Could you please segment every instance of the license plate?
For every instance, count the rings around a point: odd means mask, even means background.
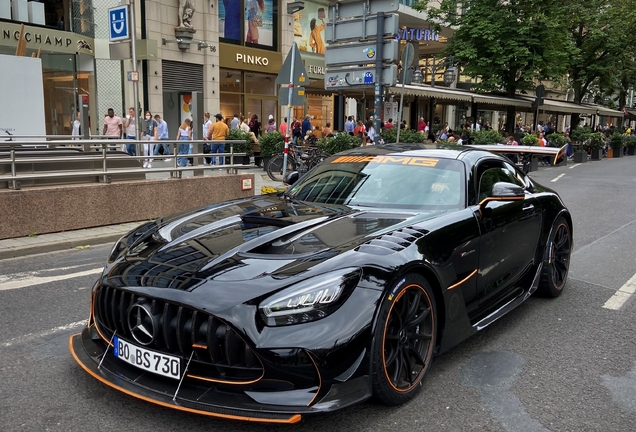
[[[180,358],[139,347],[117,337],[114,337],[114,355],[120,359],[129,363],[141,369],[163,376],[176,379],[180,379],[180,375],[181,363]]]

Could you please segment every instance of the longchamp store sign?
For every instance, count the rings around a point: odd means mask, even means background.
[[[39,27],[25,26],[23,38],[27,43],[27,49],[36,50],[40,48],[44,51],[74,54],[79,52],[83,54],[94,55],[94,42],[93,38],[88,37],[69,32],[48,29]],[[0,45],[14,47],[16,47],[20,37],[20,24],[10,23],[0,23]]]

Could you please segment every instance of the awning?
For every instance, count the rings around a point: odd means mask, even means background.
[[[593,114],[597,113],[602,116],[617,117],[624,117],[624,115],[623,111],[615,110],[603,106],[591,104],[583,104],[593,110]]]
[[[596,114],[596,109],[585,105],[579,105],[572,102],[565,101],[561,100],[544,99],[544,104],[539,107],[540,111],[564,114],[570,114],[574,113],[585,114]],[[530,101],[534,101],[535,97],[525,96],[520,97],[524,99]]]
[[[432,98],[459,101],[464,101],[471,102],[472,100],[473,94],[469,92],[459,90],[449,89],[445,87],[432,87],[428,85],[404,85],[404,95],[420,96]],[[402,86],[398,85],[389,89],[389,93],[397,95],[401,94]]]
[[[522,99],[515,99],[506,97],[490,95],[478,94],[473,94],[473,101],[477,103],[493,105],[504,106],[511,106],[527,108],[532,108],[532,102],[528,100]]]
[[[636,119],[636,110],[629,110],[628,108],[627,112],[629,113],[630,117],[635,117]]]

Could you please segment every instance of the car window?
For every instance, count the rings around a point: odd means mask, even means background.
[[[515,184],[525,188],[525,183],[517,177],[514,169],[501,165],[503,166],[489,168],[484,171],[481,176],[479,186],[479,199],[480,203],[482,200],[491,196],[494,184],[498,182],[506,182]]]

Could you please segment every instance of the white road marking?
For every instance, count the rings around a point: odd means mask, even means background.
[[[0,348],[4,348],[16,345],[24,344],[61,332],[74,329],[78,327],[84,326],[87,324],[87,320],[79,321],[57,327],[37,333],[31,333],[21,336],[14,338],[0,344]]]
[[[626,302],[636,291],[636,274],[635,274],[611,297],[607,300],[603,306],[603,308],[614,310],[619,310]]]
[[[53,272],[57,272],[75,269],[86,265],[74,265],[72,266],[68,266],[56,268],[48,268],[36,271],[22,272],[4,275],[0,275],[0,284],[2,284],[9,281],[29,278],[38,275]]]
[[[574,166],[569,167],[569,169],[572,169],[580,165],[581,165],[581,163],[577,163],[577,164],[572,165]]]
[[[15,280],[11,280],[7,282],[0,281],[0,291],[18,289],[58,281],[82,277],[101,273],[103,271],[103,267],[102,267],[74,273],[51,276],[33,276],[29,275],[26,277],[19,277]],[[7,280],[7,277],[2,278]]]
[[[565,173],[561,174],[555,178],[551,180],[551,182],[555,182],[557,181],[564,176],[565,176]]]

